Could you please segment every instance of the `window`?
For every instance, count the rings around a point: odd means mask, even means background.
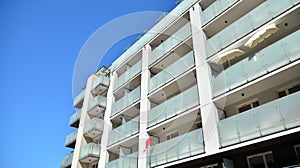
[[[274,167],[274,161],[275,163],[273,155],[271,151],[267,152],[253,155],[247,157],[248,167],[251,168],[270,168]]]
[[[168,135],[167,136],[167,140],[169,140],[178,136],[179,135],[178,132],[174,132]]]
[[[281,98],[290,94],[300,91],[300,84],[295,84],[297,85],[293,84],[295,85],[279,90],[277,93],[279,98]]]
[[[89,167],[90,168],[98,168],[98,163],[92,163],[94,164],[90,164]]]
[[[259,102],[256,98],[255,100],[253,100],[238,106],[238,109],[239,113],[249,110],[258,106],[259,106]]]
[[[296,154],[297,157],[299,162],[300,162],[300,144],[296,145],[294,147]]]

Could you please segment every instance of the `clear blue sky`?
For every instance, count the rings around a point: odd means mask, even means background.
[[[90,0],[0,0],[0,75],[1,79],[0,88],[1,121],[0,126],[0,168],[52,168],[59,167],[61,158],[72,151],[64,147],[65,136],[74,130],[68,124],[70,116],[74,113],[72,91],[72,75],[77,56],[82,46],[92,33],[96,31],[99,27],[113,19],[126,14],[142,11],[169,11],[176,6],[175,0],[113,0],[107,1]],[[106,58],[105,64],[108,65],[120,54],[120,50],[110,51]],[[118,48],[123,48],[128,45],[125,40]]]

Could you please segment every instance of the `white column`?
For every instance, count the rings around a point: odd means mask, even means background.
[[[107,151],[108,139],[108,135],[109,133],[112,129],[112,125],[110,121],[110,117],[111,113],[112,105],[114,101],[113,91],[114,85],[114,81],[117,77],[116,71],[115,73],[114,71],[110,77],[110,84],[107,95],[107,103],[105,112],[104,117],[104,124],[102,136],[101,141],[101,149],[100,158],[98,163],[98,167],[103,168],[105,167],[106,162],[108,162],[109,158],[109,156]]]
[[[72,164],[71,168],[83,168],[79,161],[80,148],[87,144],[87,143],[83,135],[84,126],[89,119],[89,117],[87,113],[88,106],[90,101],[93,97],[91,93],[91,90],[93,82],[96,77],[97,76],[93,75],[89,77],[86,85],[85,94],[82,109],[82,111],[79,124],[78,130],[75,147],[73,154],[73,157]]]
[[[201,28],[200,12],[202,12],[199,4],[197,4],[192,8],[190,10],[190,16],[192,28],[192,34],[193,46],[195,57],[196,71],[200,101],[201,111],[201,115],[203,130],[205,145],[205,152],[208,154],[213,152],[219,150],[219,137],[218,132],[217,125],[219,121],[217,109],[212,100],[211,77],[211,70],[206,58],[205,42],[206,38],[205,34]]]
[[[150,108],[150,104],[147,96],[148,92],[148,82],[150,78],[150,72],[148,68],[148,58],[150,51],[151,53],[151,49],[150,45],[147,45],[143,48],[142,53],[142,65],[141,84],[141,93],[140,112],[140,121],[139,125],[140,129],[139,140],[139,149],[138,168],[146,168],[147,166],[147,152],[144,151],[146,147],[146,141],[148,137],[147,130],[146,132],[147,126],[148,117],[147,113]]]

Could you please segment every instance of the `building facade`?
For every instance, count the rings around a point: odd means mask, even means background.
[[[104,67],[89,77],[85,88],[74,100],[74,107],[79,110],[71,116],[70,125],[76,130],[67,136],[65,146],[75,149],[61,160],[61,168],[149,168],[156,167],[239,168],[286,167],[300,164],[300,20],[300,0],[184,0],[126,51],[108,68]]]

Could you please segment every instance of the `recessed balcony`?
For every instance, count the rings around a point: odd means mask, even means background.
[[[65,146],[71,148],[75,148],[76,141],[77,137],[77,130],[74,131],[68,135],[67,136],[65,142]]]
[[[212,86],[213,94],[215,97],[224,93],[228,91],[236,88],[246,83],[277,69],[290,63],[291,62],[295,61],[300,58],[300,49],[298,43],[300,36],[300,31],[297,31],[278,41],[256,53],[255,55],[248,57],[229,67],[225,70],[216,75],[212,79]]]
[[[94,118],[90,120],[85,126],[84,131],[84,135],[93,139],[96,138],[100,137],[103,131],[104,123],[104,121],[102,119],[98,118]]]
[[[300,115],[299,110],[300,106],[298,102],[300,102],[300,91],[276,100],[270,102],[249,110],[222,120],[219,122],[218,127],[221,146],[224,147],[235,144],[243,142],[264,136],[272,134],[289,129],[300,126]]]
[[[181,159],[195,155],[199,154],[204,153],[204,142],[203,138],[202,129],[197,129],[195,130],[171,139],[160,143],[150,147],[147,151],[149,157],[148,161],[150,166],[153,167]]]
[[[100,156],[101,148],[100,144],[90,143],[86,145],[80,149],[79,160],[84,163],[92,163],[98,160],[99,160]]]

